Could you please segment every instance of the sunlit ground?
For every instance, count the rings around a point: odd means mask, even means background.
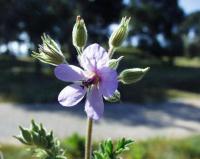
[[[125,153],[124,158],[129,159],[199,159],[200,157],[200,147],[199,145],[200,141],[200,137],[198,136],[194,136],[184,139],[179,139],[175,140],[154,138],[155,139],[150,139],[146,141],[135,141],[128,152]],[[69,154],[66,156],[70,159],[77,158],[75,159],[81,158],[85,154],[83,153],[84,147],[84,142],[83,138],[76,135],[73,135],[73,136],[67,139],[63,140],[67,154]],[[32,159],[30,149],[28,150],[27,148],[18,146],[8,145],[1,145],[0,150],[3,152],[5,159]],[[95,143],[94,150],[97,146],[97,144]]]

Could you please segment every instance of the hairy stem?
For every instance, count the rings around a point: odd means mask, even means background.
[[[111,59],[114,53],[115,49],[112,47],[110,47],[108,51],[109,57]]]
[[[91,153],[92,147],[91,149],[92,134],[92,128],[93,122],[92,118],[89,118],[88,116],[87,123],[87,129],[86,136],[85,151],[85,159],[91,159]]]

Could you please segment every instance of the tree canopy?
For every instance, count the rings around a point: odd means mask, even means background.
[[[130,33],[131,37],[138,36],[138,44],[139,48],[157,56],[165,55],[170,56],[181,55],[183,52],[183,46],[182,35],[183,29],[186,33],[190,28],[194,28],[196,34],[199,34],[199,13],[192,14],[187,17],[185,16],[183,11],[178,4],[178,0],[131,0],[127,4],[122,0],[72,0],[74,1],[66,0],[8,0],[0,0],[0,45],[4,44],[6,45],[11,41],[16,41],[21,42],[20,35],[21,33],[26,32],[29,36],[32,47],[36,46],[40,41],[40,37],[44,32],[51,35],[54,39],[59,41],[61,45],[66,46],[68,50],[72,50],[71,31],[77,15],[81,15],[85,20],[89,35],[89,42],[99,41],[100,42],[108,40],[108,28],[110,24],[118,22],[123,15],[127,15],[132,17]],[[129,44],[132,45],[131,40],[129,40]],[[162,36],[162,41],[158,38]]]

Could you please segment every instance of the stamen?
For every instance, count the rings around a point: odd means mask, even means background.
[[[92,85],[97,85],[101,80],[101,79],[96,73],[94,76],[86,81],[84,81],[82,82],[83,86],[87,87],[87,88]]]

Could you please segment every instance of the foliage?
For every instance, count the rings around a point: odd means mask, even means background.
[[[60,141],[56,139],[53,135],[53,131],[49,132],[49,133],[43,128],[42,124],[38,125],[32,120],[30,129],[26,129],[20,126],[21,135],[19,136],[15,136],[16,140],[17,139],[23,144],[30,146],[32,146],[32,150],[34,154],[34,156],[39,158],[46,159],[66,159],[66,157],[64,155],[65,152],[64,151],[61,147],[60,145]]]
[[[172,139],[158,138],[150,139],[145,141],[137,142],[132,146],[131,151],[124,155],[124,158],[129,159],[177,159],[199,159],[200,155],[200,144],[199,146],[200,140],[200,136],[198,135],[194,136],[183,139]]]
[[[20,38],[20,33],[27,33],[30,39],[30,43],[36,46],[40,39],[39,37],[45,32],[49,34],[57,40],[59,39],[60,44],[65,45],[65,48],[71,52],[75,51],[72,47],[71,39],[71,35],[70,35],[75,16],[79,15],[83,16],[87,23],[89,31],[95,41],[102,41],[102,39],[107,39],[107,30],[106,34],[102,34],[109,24],[120,18],[121,11],[124,7],[122,0],[97,0],[93,1],[85,0],[76,0],[72,1],[62,0],[51,1],[45,0],[44,1],[38,0],[22,0],[16,1],[8,0],[2,0],[0,3],[0,21],[1,25],[0,36],[1,43],[7,45],[10,41],[14,41],[23,42],[24,40]],[[76,58],[75,54],[71,54],[72,60]],[[9,35],[5,33],[9,31]]]
[[[120,154],[125,151],[129,150],[129,147],[128,146],[134,142],[132,140],[128,140],[124,138],[123,138],[118,141],[117,142],[116,146],[114,148],[114,145],[110,139],[104,141],[100,143],[98,150],[94,151],[93,158],[96,159],[118,159]]]
[[[182,41],[176,39],[180,39],[179,28],[180,23],[184,20],[184,15],[182,10],[179,6],[178,4],[178,0],[171,1],[163,0],[158,1],[152,0],[131,0],[131,4],[127,8],[126,13],[127,15],[127,11],[130,15],[134,15],[134,20],[132,23],[135,29],[131,30],[130,34],[139,36],[139,47],[157,56],[165,55],[168,56],[180,55],[181,53]],[[165,47],[163,47],[157,37],[158,35],[162,35],[166,44]],[[175,26],[177,30],[176,32],[173,31]],[[176,45],[173,44],[176,43]],[[172,17],[174,18],[169,18]]]
[[[65,139],[62,143],[62,145],[65,149],[67,153],[69,159],[70,158],[74,158],[79,159],[83,157],[84,155],[84,151],[85,139],[76,133],[71,136]]]
[[[77,57],[72,53],[75,51],[72,47],[71,39],[69,35],[71,31],[75,16],[80,14],[87,22],[88,31],[93,39],[88,39],[91,41],[95,40],[101,42],[108,38],[110,24],[116,23],[120,16],[127,14],[134,19],[131,25],[130,34],[139,37],[139,47],[157,56],[164,55],[171,56],[178,55],[182,55],[182,43],[180,29],[189,30],[195,26],[195,31],[199,24],[198,19],[199,13],[192,13],[191,16],[186,16],[178,4],[178,0],[171,1],[165,0],[156,1],[154,0],[130,0],[130,2],[125,5],[123,0],[97,0],[93,1],[87,0],[76,0],[72,1],[58,0],[57,1],[25,0],[14,1],[10,0],[2,0],[0,3],[0,20],[1,24],[0,37],[1,43],[6,45],[10,42],[17,41],[22,44],[25,40],[19,36],[23,33],[27,33],[30,43],[34,45],[30,46],[34,48],[39,41],[39,37],[45,32],[51,35],[54,39],[59,40],[59,43],[65,47],[64,51],[70,51],[70,56],[73,61]],[[156,36],[163,35],[167,45],[163,46]],[[196,32],[194,33],[198,35],[200,33]]]
[[[30,129],[27,129],[20,126],[21,135],[19,136],[15,136],[15,138],[19,140],[22,144],[29,146],[31,146],[31,151],[33,152],[34,156],[39,158],[46,159],[66,159],[64,150],[61,147],[60,141],[55,138],[52,131],[49,133],[43,128],[42,124],[38,125],[32,120]],[[100,145],[98,150],[94,151],[94,159],[117,159],[120,154],[125,151],[129,150],[128,146],[133,142],[132,140],[128,140],[124,138],[122,138],[122,139],[118,141],[114,149],[114,145],[110,139],[102,142]],[[79,136],[80,135],[74,134],[62,143],[63,146],[66,145],[65,147],[68,152],[71,156],[76,158],[81,157],[84,155],[84,139]]]
[[[193,136],[181,139],[168,139],[158,138],[150,139],[142,141],[137,141],[133,143],[135,144],[131,146],[129,151],[121,156],[126,159],[199,159],[200,153],[200,137],[198,134],[197,136]],[[30,151],[25,151],[24,149],[25,147],[10,145],[1,145],[0,150],[4,155],[4,159],[32,159],[34,158],[29,156],[31,156]],[[70,159],[81,159],[82,157],[78,155],[76,155],[83,151],[83,144],[82,146],[78,146],[82,141],[83,143],[83,138],[79,136],[76,134],[77,135],[72,135],[72,136],[62,141],[63,145],[67,145],[66,149],[66,153],[70,156]],[[69,149],[70,146],[72,149]],[[77,153],[75,156],[74,153]]]

